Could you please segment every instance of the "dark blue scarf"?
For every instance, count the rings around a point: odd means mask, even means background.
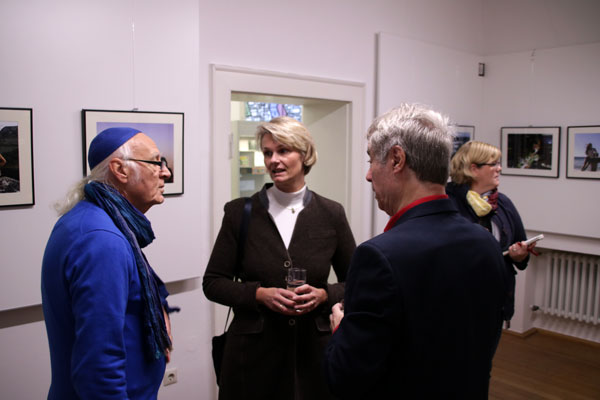
[[[158,359],[164,355],[164,350],[172,346],[166,330],[161,301],[158,292],[158,286],[154,274],[141,249],[151,243],[155,237],[149,220],[114,188],[108,185],[93,181],[84,186],[85,198],[103,209],[111,218],[117,227],[127,239],[133,251],[142,288],[144,308],[144,331],[146,338],[148,354],[152,359]]]

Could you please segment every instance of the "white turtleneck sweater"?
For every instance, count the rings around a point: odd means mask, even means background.
[[[298,192],[289,193],[283,192],[274,185],[267,190],[267,195],[269,202],[269,212],[273,218],[279,232],[282,238],[286,248],[288,249],[299,212],[304,208],[303,201],[304,195],[306,191],[306,184]]]

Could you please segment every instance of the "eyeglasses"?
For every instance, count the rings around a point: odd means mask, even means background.
[[[479,163],[475,164],[480,168],[485,165],[492,167],[492,168],[501,166],[501,161],[495,161],[497,162],[489,163]]]
[[[154,160],[149,160],[137,159],[129,158],[126,160],[141,162],[150,164],[154,165],[159,166],[161,170],[167,166],[167,162],[165,158],[163,157],[162,156],[160,161]]]

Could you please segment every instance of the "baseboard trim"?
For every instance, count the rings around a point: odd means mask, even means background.
[[[523,332],[517,332],[512,330],[506,329],[503,330],[503,334],[508,334],[519,337],[524,338],[526,338],[538,332],[538,328],[532,328],[528,330]]]
[[[600,348],[600,343],[593,341],[584,339],[577,337],[555,332],[548,330],[534,327],[524,332],[518,332],[505,329],[503,330],[503,334],[507,334],[525,339],[526,338],[534,334],[538,333],[542,335],[557,337],[562,339],[584,344],[589,345],[596,348]]]
[[[576,342],[586,344],[596,348],[600,348],[600,343],[593,341],[577,337],[551,331],[539,328],[536,328],[539,333],[544,335],[558,337],[562,339],[569,340],[573,342]]]

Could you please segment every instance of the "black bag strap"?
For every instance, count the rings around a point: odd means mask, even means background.
[[[240,269],[247,235],[250,217],[252,206],[252,199],[248,197],[245,199],[243,212],[241,221],[240,230],[236,255],[236,261],[234,275],[234,280],[236,280]],[[224,333],[226,331],[232,307],[229,307],[224,329]]]
[[[238,240],[238,244],[236,260],[236,270],[234,274],[234,280],[235,276],[239,271],[243,257],[244,248],[248,230],[249,223],[252,206],[252,198],[245,198],[244,208],[241,223],[239,236]]]

